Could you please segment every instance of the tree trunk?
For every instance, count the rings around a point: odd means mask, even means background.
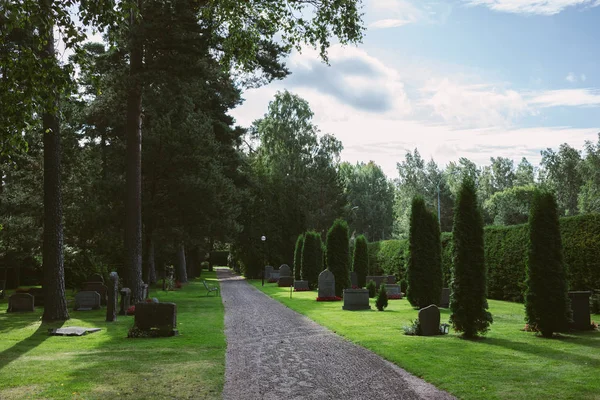
[[[147,283],[151,285],[152,284],[156,283],[157,280],[155,263],[154,244],[153,238],[150,233],[147,243],[148,245],[147,265],[148,265],[147,279]]]
[[[44,164],[44,218],[43,241],[43,288],[45,300],[44,312],[42,318],[45,322],[69,319],[65,293],[65,286],[63,256],[63,236],[62,213],[61,184],[61,146],[59,121],[57,116],[58,110],[58,94],[52,86],[47,89],[54,91],[51,95],[53,99],[52,104],[44,104],[44,111],[42,117],[43,128]],[[56,62],[55,55],[53,29],[53,21],[48,20],[45,26],[41,27],[44,36],[48,39],[41,53],[44,65],[54,66]],[[41,8],[46,16],[52,15],[50,11],[52,0],[41,0]]]
[[[126,192],[125,211],[126,215],[125,228],[125,282],[131,290],[131,300],[133,304],[143,300],[142,285],[142,229],[141,206],[141,145],[142,89],[141,74],[143,66],[143,47],[141,39],[137,36],[139,32],[139,23],[134,11],[132,11],[131,20],[130,45],[130,81],[128,91],[126,133]],[[141,13],[142,0],[137,0],[138,9]]]
[[[177,277],[178,281],[182,283],[188,283],[185,253],[184,243],[181,243],[178,249],[177,266]]]

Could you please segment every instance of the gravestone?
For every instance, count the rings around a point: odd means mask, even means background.
[[[401,290],[399,285],[395,284],[385,284],[386,292],[388,296],[392,295],[397,296],[401,296]]]
[[[99,282],[85,282],[83,285],[83,290],[81,291],[93,291],[97,292],[100,296],[101,304],[103,306],[107,304],[107,288],[103,283]]]
[[[308,281],[304,280],[295,280],[294,283],[294,289],[300,291],[308,291],[309,289]]]
[[[134,326],[140,330],[151,333],[155,336],[172,336],[177,335],[176,323],[177,311],[176,303],[166,303],[142,302],[135,305],[135,319]]]
[[[102,275],[97,273],[91,274],[87,281],[90,282],[100,282],[104,283],[104,279]]]
[[[126,315],[127,310],[130,306],[131,294],[131,290],[128,288],[122,288],[120,291],[121,298],[120,303],[120,308],[119,315]]]
[[[440,303],[440,307],[445,308],[449,308],[450,296],[450,289],[448,288],[443,288],[442,290]]]
[[[573,322],[572,327],[576,330],[589,330],[591,326],[589,299],[591,292],[587,291],[569,291],[568,294],[571,301],[571,306]]]
[[[109,276],[109,283],[108,298],[106,314],[106,322],[113,322],[117,320],[117,310],[118,288],[118,274],[115,272],[111,272]]]
[[[358,283],[357,276],[356,272],[352,271],[351,274],[351,287],[353,288],[358,287]]]
[[[419,309],[418,317],[420,325],[421,331],[421,336],[433,336],[439,334],[440,320],[440,312],[437,306],[433,304],[420,310]]]
[[[35,311],[34,304],[34,296],[28,293],[15,293],[9,296],[7,312],[30,312]]]
[[[291,272],[290,267],[286,264],[284,264],[280,266],[279,271],[279,276],[280,278],[285,277],[289,277],[291,276]]]
[[[278,287],[292,287],[294,282],[294,277],[292,276],[288,276],[284,277],[280,277],[278,280]]]
[[[335,297],[335,278],[333,274],[329,269],[326,269],[320,273],[318,279],[318,297],[323,298],[331,297]]]
[[[273,270],[270,274],[270,280],[278,280],[280,276],[280,274],[278,270]]]
[[[80,291],[75,295],[74,304],[74,311],[87,311],[95,309],[99,309],[101,306],[101,301],[100,294],[95,291]]]
[[[149,288],[148,284],[143,283],[142,286],[142,299],[146,299],[149,298]]]
[[[388,277],[389,276],[367,276],[366,279],[367,284],[370,280],[373,280],[375,282],[377,290],[380,286],[383,283],[390,283]]]
[[[36,306],[40,306],[43,307],[45,302],[44,299],[44,293],[43,288],[30,288],[28,291],[29,294],[33,295],[35,299],[34,300]]]
[[[390,284],[396,284],[396,279],[395,275],[388,275],[387,278],[387,282],[385,283]]]
[[[93,328],[77,327],[73,327],[59,328],[49,328],[48,332],[50,336],[82,336],[88,333],[92,333],[97,332],[101,330],[101,328]]]
[[[272,270],[273,272],[273,267],[271,266],[265,266],[264,271],[264,280],[269,280],[271,276]]]
[[[344,289],[343,294],[343,304],[342,309],[354,311],[359,310],[366,310],[371,309],[369,302],[369,293],[367,289]]]

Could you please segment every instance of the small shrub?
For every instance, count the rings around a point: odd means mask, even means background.
[[[376,283],[372,280],[371,280],[367,283],[366,288],[369,292],[369,296],[370,298],[374,298],[375,297],[377,292]]]
[[[385,284],[381,284],[380,287],[377,297],[376,302],[376,306],[379,311],[384,311],[384,310],[388,305],[388,300],[386,288]]]

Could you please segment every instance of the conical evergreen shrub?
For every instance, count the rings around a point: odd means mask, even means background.
[[[357,278],[357,286],[361,288],[365,287],[366,283],[366,277],[368,273],[368,265],[369,261],[368,256],[368,244],[366,239],[364,235],[361,235],[356,238],[354,246],[353,266],[353,270],[356,274]]]
[[[455,331],[462,332],[464,337],[471,338],[488,331],[490,325],[493,321],[492,316],[488,311],[486,280],[486,271],[484,261],[484,248],[483,221],[478,205],[474,181],[467,177],[462,182],[455,204],[453,230],[453,263],[454,269],[452,275],[450,308],[452,313],[450,319]]]
[[[564,331],[568,328],[568,323],[571,318],[570,301],[568,297],[568,287],[565,268],[563,261],[563,252],[556,201],[552,194],[537,191],[534,195],[530,210],[529,221],[529,247],[527,263],[527,272],[525,300],[526,320],[530,327],[536,327],[544,337],[552,337],[553,333]]]
[[[302,263],[302,250],[304,242],[304,234],[300,234],[297,239],[295,247],[294,256],[294,275],[296,281],[302,279],[301,275],[302,269],[301,267]]]
[[[366,289],[368,290],[370,299],[375,297],[377,293],[377,289],[375,281],[371,280],[369,280],[369,281],[366,285]]]
[[[424,200],[420,197],[416,197],[412,201],[409,236],[409,249],[407,267],[407,299],[413,307],[422,308],[434,304],[439,305],[443,282],[440,232],[438,220],[435,214],[427,210]]]
[[[334,274],[335,280],[335,296],[343,296],[343,289],[349,287],[350,282],[349,275],[349,234],[347,222],[342,219],[336,219],[327,234],[326,249],[326,260],[327,268]]]
[[[322,251],[322,241],[319,233],[312,231],[305,233],[302,250],[301,269],[301,275],[303,279],[308,281],[309,287],[313,288],[317,287],[318,281],[318,277],[323,268],[322,267],[323,256]]]
[[[383,282],[380,286],[377,296],[376,301],[376,308],[380,311],[384,311],[384,310],[388,305],[388,299],[387,294],[386,287],[384,283]]]

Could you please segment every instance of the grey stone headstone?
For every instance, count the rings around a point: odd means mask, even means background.
[[[358,287],[358,281],[356,272],[352,271],[351,274],[351,288]]]
[[[142,298],[145,299],[149,298],[149,288],[148,284],[143,283],[142,286]]]
[[[335,278],[332,272],[328,268],[319,274],[318,281],[318,297],[335,297]]]
[[[284,277],[280,277],[278,280],[278,287],[289,287],[293,286],[294,278],[291,276],[288,276]]]
[[[265,266],[264,273],[264,280],[269,280],[273,271],[273,267],[271,266]]]
[[[99,309],[101,306],[101,301],[100,294],[95,291],[79,291],[75,296],[75,300],[74,311],[85,311],[95,309]]]
[[[295,280],[294,283],[294,289],[299,290],[309,290],[309,288],[308,281],[304,280]]]
[[[395,284],[386,284],[385,286],[387,295],[401,295],[401,290],[399,285]]]
[[[448,308],[449,307],[450,297],[450,289],[448,288],[443,288],[442,290],[440,303],[440,307],[444,308]]]
[[[68,327],[64,328],[55,328],[57,329],[49,328],[49,335],[54,336],[82,336],[88,333],[92,333],[97,332],[101,330],[101,328],[95,328],[73,327]]]
[[[424,336],[433,336],[439,334],[440,320],[440,311],[436,305],[431,305],[419,310],[418,317],[421,329],[421,334]]]
[[[342,309],[355,311],[356,310],[366,310],[371,309],[369,302],[369,293],[367,289],[344,289],[343,294],[343,301],[344,301]]]
[[[99,293],[101,301],[101,305],[103,305],[103,306],[107,304],[107,293],[108,289],[107,288],[103,283],[97,282],[85,282],[83,285],[83,290],[81,291],[94,291]]]
[[[109,276],[109,283],[108,298],[106,314],[106,322],[113,322],[117,320],[117,311],[118,289],[118,274],[115,272],[111,272]]]
[[[291,276],[291,271],[290,267],[286,264],[284,264],[280,266],[279,270],[279,274],[280,278],[283,277],[287,277]]]
[[[143,302],[135,304],[135,320],[134,325],[139,329],[143,331],[150,331],[155,330],[159,336],[172,336],[177,334],[176,326],[177,314],[177,308],[175,303],[149,303]]]
[[[280,274],[278,270],[275,270],[270,273],[270,279],[273,280],[278,280],[280,276]]]
[[[387,283],[388,276],[368,276],[367,275],[366,280],[367,283],[372,280],[375,282],[377,289],[379,289],[380,285],[385,282]]]
[[[34,304],[34,296],[28,293],[15,293],[9,296],[7,312],[30,312],[35,311]]]
[[[127,310],[130,306],[131,296],[131,290],[128,288],[122,288],[120,291],[121,298],[120,303],[120,308],[119,315],[126,315]]]
[[[589,302],[589,298],[592,292],[586,291],[569,291],[568,294],[571,301],[571,306],[573,322],[572,326],[576,330],[589,330],[591,325],[590,311]]]

